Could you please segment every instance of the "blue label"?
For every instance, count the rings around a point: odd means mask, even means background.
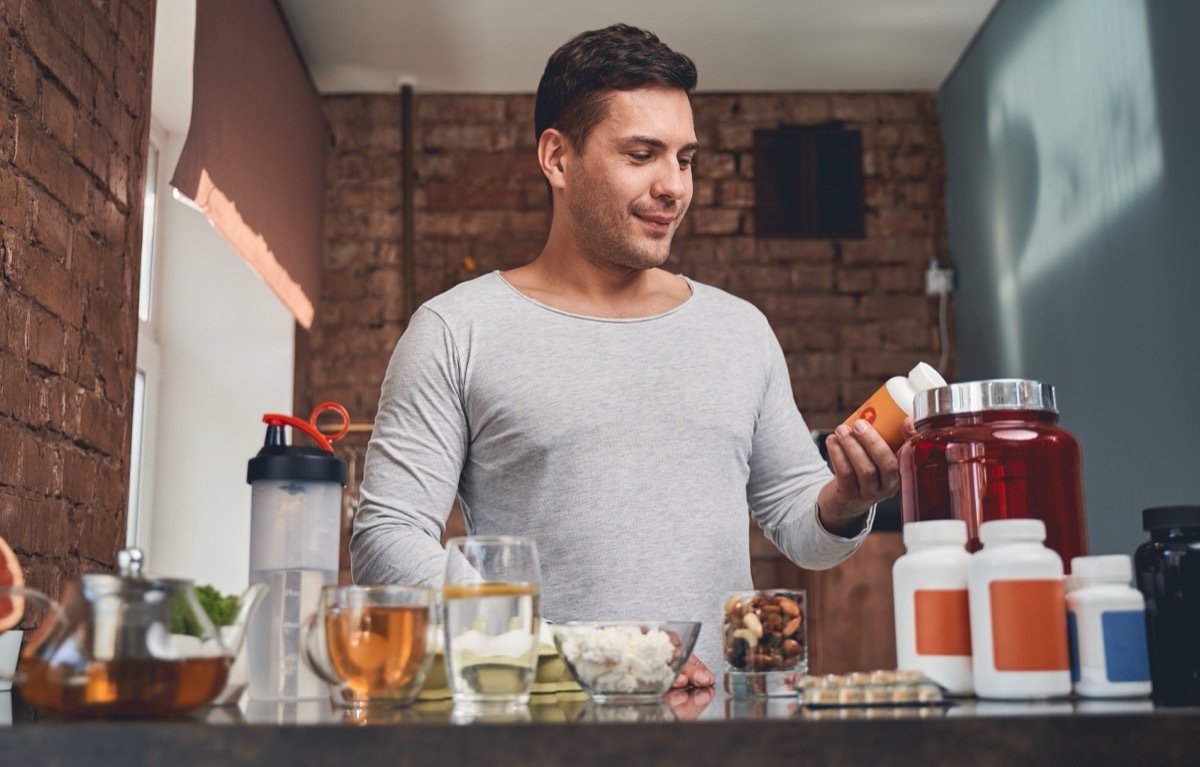
[[[1068,643],[1071,673],[1071,678],[1073,683],[1079,682],[1081,677],[1080,670],[1078,632],[1075,611],[1068,611],[1067,616]]]
[[[1110,682],[1143,682],[1150,681],[1150,676],[1144,612],[1139,610],[1106,611],[1101,614],[1101,624],[1105,651],[1106,673]]]

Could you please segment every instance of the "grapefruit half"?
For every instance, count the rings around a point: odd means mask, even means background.
[[[0,537],[0,588],[12,586],[24,587],[24,575],[16,556],[5,540]],[[6,631],[15,626],[21,621],[24,611],[24,596],[0,596],[0,632]]]

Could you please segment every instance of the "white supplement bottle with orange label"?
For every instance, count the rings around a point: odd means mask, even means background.
[[[921,361],[905,376],[893,376],[882,386],[845,421],[845,425],[852,427],[855,421],[862,419],[872,424],[875,429],[884,439],[894,452],[899,450],[904,441],[902,427],[905,418],[913,416],[914,399],[920,392],[948,385],[936,369]]]
[[[1007,519],[982,522],[978,530],[983,549],[972,556],[968,576],[975,693],[982,698],[1009,699],[1041,699],[1068,696],[1072,690],[1062,561],[1057,553],[1045,546],[1045,523],[1036,519]]]
[[[973,691],[972,654],[968,600],[968,571],[971,555],[966,551],[967,527],[963,520],[932,520],[904,524],[903,538],[907,553],[898,559],[893,568],[894,605],[898,669],[921,671],[952,695],[970,695]]]

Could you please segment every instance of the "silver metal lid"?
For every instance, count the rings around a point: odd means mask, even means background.
[[[914,419],[918,421],[931,417],[942,415],[976,413],[999,410],[1027,410],[1057,413],[1054,386],[1037,381],[1020,379],[995,379],[982,381],[959,383],[927,390],[917,394],[914,404]]]
[[[147,575],[143,570],[145,555],[138,547],[117,551],[118,574],[100,573],[83,574],[80,578],[86,592],[95,596],[113,596],[140,595],[163,591],[175,591],[194,587],[192,581],[185,579],[167,578]]]

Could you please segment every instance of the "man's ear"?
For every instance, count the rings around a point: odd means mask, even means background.
[[[565,188],[565,169],[570,146],[565,136],[558,129],[549,128],[542,133],[538,143],[538,158],[541,169],[552,189],[560,190]]]

